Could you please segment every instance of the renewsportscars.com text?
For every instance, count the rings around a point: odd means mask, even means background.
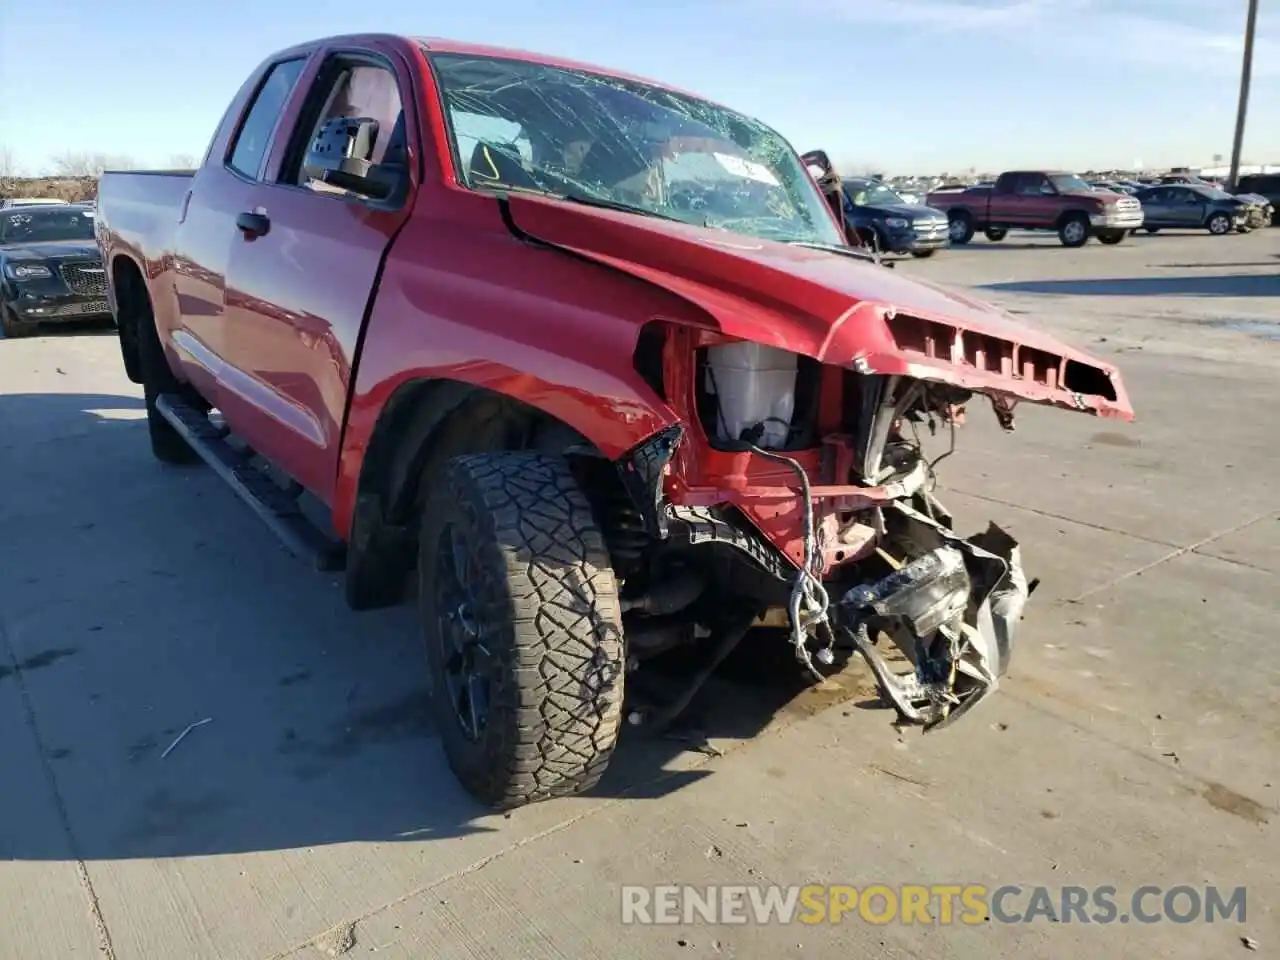
[[[1122,894],[1113,886],[1061,886],[956,884],[851,886],[810,884],[802,886],[624,886],[620,889],[623,924],[835,924],[852,921],[874,924],[976,925],[985,923],[1024,924],[1039,922],[1091,924],[1245,922],[1247,889],[1183,885],[1168,886],[1144,885]]]

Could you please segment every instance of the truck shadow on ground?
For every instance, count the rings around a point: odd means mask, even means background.
[[[313,573],[280,550],[269,533],[207,468],[164,468],[151,458],[138,397],[46,394],[0,396],[1,460],[12,492],[0,512],[0,715],[13,727],[0,749],[11,789],[0,792],[0,856],[20,860],[161,858],[300,848],[347,842],[423,841],[499,831],[528,832],[547,822],[546,804],[504,817],[489,814],[460,788],[444,760],[425,697],[423,637],[412,605],[358,614],[346,608],[339,578]],[[670,740],[626,728],[610,769],[591,797],[640,799],[668,794],[710,774],[697,750],[705,739],[722,749],[841,701],[877,703],[866,672],[821,688],[810,687],[784,639],[750,637],[695,700]],[[677,679],[686,665],[669,659],[654,675]],[[888,710],[873,722],[891,722]]]
[[[1280,297],[1280,277],[1251,274],[1221,274],[1205,276],[1138,277],[1109,279],[1016,281],[985,284],[976,289],[1002,292],[1064,296],[1105,296],[1138,297],[1148,296],[1245,298]]]

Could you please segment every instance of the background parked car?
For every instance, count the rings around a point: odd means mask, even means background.
[[[934,208],[917,203],[911,203],[881,182],[859,177],[842,178],[845,197],[845,218],[866,245],[884,252],[909,253],[917,257],[928,257],[938,250],[949,246],[947,214]]]
[[[1251,174],[1240,177],[1237,184],[1237,190],[1241,194],[1249,194],[1261,196],[1271,205],[1271,225],[1280,225],[1280,219],[1277,219],[1276,211],[1280,210],[1280,173],[1264,173],[1262,174]]]
[[[1221,189],[1222,185],[1219,182],[1188,173],[1172,173],[1158,177],[1160,184],[1176,184],[1183,185],[1204,186],[1214,189]]]
[[[1152,187],[1139,192],[1136,197],[1141,202],[1144,214],[1144,228],[1149,234],[1165,228],[1207,229],[1213,235],[1226,235],[1241,226],[1248,226],[1249,204],[1224,192],[1205,186],[1189,184],[1172,184]]]
[[[9,339],[33,332],[40,323],[78,319],[106,319],[111,316],[107,300],[105,270],[94,237],[94,219],[90,211],[66,203],[19,206],[0,211],[0,329]]]

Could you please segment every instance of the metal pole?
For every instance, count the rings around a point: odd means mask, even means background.
[[[1229,189],[1234,191],[1237,187],[1243,142],[1251,77],[1254,40],[1258,7],[1258,0],[1249,0],[1242,63],[1238,108],[1230,172],[1228,182]]]

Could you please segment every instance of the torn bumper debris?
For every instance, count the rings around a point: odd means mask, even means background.
[[[907,506],[895,505],[914,543],[933,542],[933,546],[878,581],[854,586],[840,599],[834,620],[870,665],[881,689],[904,719],[934,729],[954,721],[995,690],[1008,665],[1015,631],[1030,593],[1017,542],[993,523],[980,535],[964,540]],[[898,649],[897,663],[880,648],[884,636]]]

